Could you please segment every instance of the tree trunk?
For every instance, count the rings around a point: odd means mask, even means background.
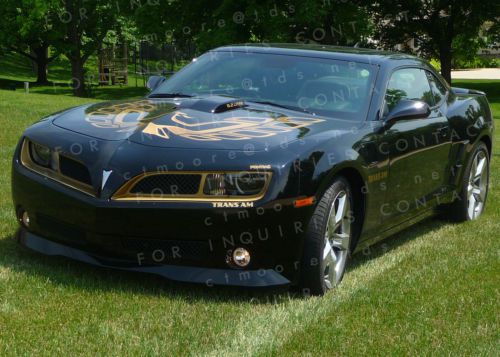
[[[443,30],[442,34],[444,35],[439,42],[439,51],[441,67],[441,73],[445,80],[451,85],[451,79],[452,57],[452,44],[454,36],[455,30],[454,32],[455,18],[456,18],[454,9],[455,8],[451,7],[450,16],[446,19],[447,23]]]
[[[451,77],[452,59],[451,42],[449,43],[443,44],[440,48],[440,58],[441,70],[441,74],[447,82],[451,85]]]
[[[76,56],[71,56],[70,60],[72,69],[72,84],[73,92],[75,96],[84,97],[86,93],[85,90],[85,81],[84,74],[83,59],[78,55],[74,55]]]
[[[49,84],[49,83],[47,75],[48,69],[48,64],[47,62],[43,62],[37,61],[37,79],[36,83],[39,84]]]
[[[34,53],[37,59],[33,61],[36,64],[37,78],[36,84],[48,84],[48,76],[47,78],[49,60],[48,55],[48,45],[44,45],[33,49],[33,53]]]
[[[54,58],[48,58],[48,45],[43,44],[39,47],[31,49],[31,53],[19,49],[15,46],[10,46],[11,50],[30,59],[37,73],[37,84],[48,84],[47,74],[49,62]]]
[[[85,60],[81,53],[82,39],[82,32],[79,28],[78,13],[78,5],[73,1],[65,1],[65,9],[71,16],[71,20],[68,24],[68,35],[71,48],[66,55],[71,62],[72,76],[72,83],[73,93],[75,96],[84,97],[86,93],[85,89],[84,66]]]

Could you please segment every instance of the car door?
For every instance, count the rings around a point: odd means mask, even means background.
[[[448,168],[448,159],[451,146],[451,133],[448,121],[442,112],[442,106],[444,101],[435,96],[429,82],[429,73],[421,68],[407,67],[397,69],[391,74],[385,96],[385,114],[389,113],[399,101],[403,99],[420,100],[426,102],[431,108],[430,114],[427,118],[402,120],[396,121],[385,133],[383,141],[389,151],[389,175],[387,196],[385,204],[381,207],[382,219],[388,225],[395,225],[409,218],[423,210],[433,207],[439,201],[439,197],[443,192],[447,178]]]

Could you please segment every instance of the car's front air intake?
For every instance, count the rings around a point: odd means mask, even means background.
[[[59,159],[59,166],[61,174],[65,176],[81,182],[88,185],[92,185],[90,174],[88,168],[84,164],[80,162],[60,154]]]
[[[176,195],[195,195],[199,190],[202,174],[156,174],[147,176],[138,182],[130,189],[130,193],[136,194],[163,195],[175,196]]]

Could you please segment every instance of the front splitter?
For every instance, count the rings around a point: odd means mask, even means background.
[[[220,285],[225,286],[256,287],[267,287],[289,285],[290,281],[277,272],[271,269],[249,270],[220,269],[186,266],[171,265],[151,266],[139,266],[130,264],[130,262],[125,262],[104,257],[97,256],[76,248],[70,247],[44,238],[29,232],[25,228],[20,228],[17,234],[17,239],[20,244],[36,252],[51,256],[60,256],[100,267],[119,270],[152,274],[176,281],[204,284],[208,286]]]

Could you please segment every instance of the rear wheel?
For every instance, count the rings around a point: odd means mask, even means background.
[[[484,210],[488,191],[489,181],[489,157],[488,150],[485,144],[480,142],[473,151],[465,171],[461,187],[461,191],[458,197],[450,206],[449,216],[452,220],[459,221],[475,220],[481,215]]]
[[[353,219],[352,213],[353,203],[353,197],[349,184],[345,178],[338,177],[323,196],[318,204],[309,224],[306,236],[303,256],[301,264],[301,287],[304,292],[308,292],[314,295],[321,295],[336,285],[342,280],[351,250],[353,231],[352,227]]]

